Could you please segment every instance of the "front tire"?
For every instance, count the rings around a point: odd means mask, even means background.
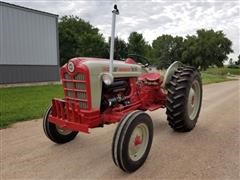
[[[191,131],[195,126],[197,122],[199,115],[201,107],[202,99],[202,85],[200,73],[196,69],[188,66],[178,67],[167,86],[167,92],[168,90],[166,106],[167,110],[166,112],[169,124],[175,131],[186,132]]]
[[[151,147],[153,136],[153,124],[151,119],[149,115],[141,111],[135,111],[128,114],[122,119],[117,128],[114,135],[112,146],[112,155],[114,163],[121,169],[126,172],[133,172],[142,166],[146,159],[149,153]]]
[[[72,131],[65,129],[61,128],[55,124],[50,122],[49,122],[48,118],[51,113],[51,107],[49,107],[46,112],[43,118],[43,127],[45,135],[52,141],[56,143],[61,144],[66,143],[74,139],[78,133],[77,131]]]

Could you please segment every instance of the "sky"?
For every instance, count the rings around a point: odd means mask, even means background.
[[[150,43],[159,36],[163,34],[170,34],[174,36],[183,36],[196,34],[196,30],[203,28],[206,29],[222,30],[233,43],[232,48],[235,52],[229,56],[235,60],[240,53],[240,0],[118,0],[117,3],[120,14],[117,18],[116,35],[121,38],[127,41],[129,34],[134,31],[142,33],[146,41]],[[51,13],[58,14],[60,18],[65,15],[76,15],[89,22],[93,25],[99,28],[105,38],[109,37],[111,33],[111,21],[113,5],[116,1],[112,0],[63,0],[59,1],[47,0],[4,0],[6,2]]]

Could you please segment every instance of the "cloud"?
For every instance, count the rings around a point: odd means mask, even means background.
[[[121,38],[127,40],[130,32],[137,31],[143,34],[146,40],[150,43],[158,36],[164,34],[169,34],[183,36],[195,34],[196,30],[201,28],[218,30],[222,30],[233,43],[233,48],[235,53],[230,56],[236,59],[236,58],[240,52],[240,41],[239,43],[240,31],[239,27],[240,21],[240,2],[237,0],[171,0],[144,0],[119,0],[118,5],[120,12],[120,16],[117,17],[117,35]],[[115,1],[111,0],[84,0],[63,0],[59,1],[47,0],[37,0],[33,1],[27,0],[8,0],[7,2],[39,10],[57,14],[61,16],[66,15],[76,15],[88,21],[99,28],[101,33],[102,33],[106,39],[110,34],[111,30],[111,14],[112,6]]]

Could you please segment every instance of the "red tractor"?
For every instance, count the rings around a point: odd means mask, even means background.
[[[145,162],[151,147],[153,136],[153,124],[151,118],[145,111],[152,111],[166,107],[168,125],[176,131],[185,132],[191,131],[195,126],[197,122],[201,107],[202,95],[202,86],[200,74],[195,68],[181,64],[180,62],[174,62],[167,70],[164,76],[157,72],[149,71],[147,67],[149,63],[147,59],[134,55],[129,56],[125,61],[113,61],[113,57],[115,25],[115,19],[119,9],[115,6],[113,13],[113,19],[112,38],[110,54],[110,60],[106,59],[89,58],[81,57],[70,59],[68,63],[63,66],[60,71],[64,92],[64,98],[60,99],[54,98],[43,119],[43,126],[46,136],[55,143],[65,143],[74,139],[79,131],[89,133],[90,128],[102,127],[106,124],[119,122],[113,138],[112,149],[112,155],[114,163],[125,172],[132,172],[138,169]]]

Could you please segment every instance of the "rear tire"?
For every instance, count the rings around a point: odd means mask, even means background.
[[[167,85],[167,92],[168,90],[166,106],[167,110],[166,109],[167,119],[169,124],[175,131],[186,132],[191,131],[195,126],[197,122],[199,115],[201,107],[202,99],[202,85],[200,73],[194,68],[187,66],[179,67],[175,72],[170,81]]]
[[[149,153],[151,147],[153,136],[153,124],[151,119],[149,115],[141,111],[135,111],[126,115],[121,121],[118,126],[116,130],[113,138],[112,149],[112,155],[114,163],[121,169],[126,172],[134,172],[143,165]]]
[[[48,118],[51,113],[51,107],[49,107],[46,111],[46,112],[43,118],[43,127],[45,135],[52,141],[56,143],[61,144],[66,143],[74,139],[78,133],[77,131],[72,131],[60,128],[56,124],[49,122]]]

